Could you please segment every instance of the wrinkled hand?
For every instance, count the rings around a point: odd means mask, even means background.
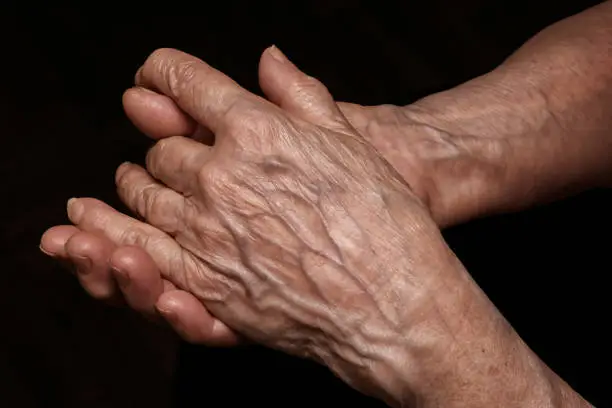
[[[349,123],[391,163],[429,210],[434,220],[443,225],[458,221],[469,216],[471,203],[481,201],[487,177],[489,166],[471,149],[423,122],[423,118],[409,107],[399,107],[388,105],[369,107],[345,103],[336,104]],[[106,237],[99,234],[79,230],[73,226],[57,226],[44,233],[41,247],[46,253],[74,264],[81,284],[93,297],[114,303],[125,302],[135,310],[153,319],[159,319],[159,312],[182,337],[191,342],[212,345],[232,345],[238,341],[237,335],[221,322],[213,318],[193,295],[176,287],[170,282],[162,278],[156,265],[147,253],[137,246],[117,246]],[[208,144],[214,141],[213,133],[189,116],[169,97],[138,85],[124,94],[124,105],[127,115],[139,129],[155,140],[175,135],[185,135]],[[278,64],[264,52],[260,65],[259,75],[262,88],[270,100],[282,109],[298,117],[311,117],[320,109],[317,94],[326,91],[317,81],[301,72],[291,64]]]
[[[234,82],[197,59],[177,51],[163,49],[151,55],[137,76],[137,83],[171,97],[181,109],[216,136],[213,148],[181,136],[162,139],[147,155],[147,171],[133,164],[122,165],[117,172],[119,194],[128,206],[146,220],[147,224],[125,216],[92,199],[76,199],[69,206],[69,217],[81,231],[103,234],[116,245],[135,245],[145,249],[168,281],[202,301],[214,315],[236,330],[261,343],[321,361],[350,383],[363,388],[362,378],[371,378],[381,361],[392,362],[402,346],[394,342],[412,316],[422,320],[423,311],[440,275],[452,269],[449,253],[425,207],[396,172],[349,123],[320,82],[312,81],[311,99],[276,101],[283,109],[238,87]],[[274,48],[263,55],[289,71],[296,69]]]

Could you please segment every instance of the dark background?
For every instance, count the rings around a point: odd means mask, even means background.
[[[516,1],[453,0],[359,2],[348,0],[265,2],[227,0],[219,2],[201,2],[202,16],[181,2],[152,5],[130,16],[119,10],[71,9],[8,11],[1,14],[0,105],[2,220],[0,228],[1,273],[0,288],[0,407],[155,407],[260,404],[270,406],[333,405],[329,397],[343,404],[366,402],[318,366],[255,348],[219,350],[180,346],[171,333],[141,320],[129,311],[105,306],[88,298],[70,274],[38,252],[39,237],[47,227],[66,222],[65,203],[70,196],[94,196],[117,205],[112,175],[117,165],[126,160],[140,162],[150,142],[133,128],[121,111],[121,94],[131,83],[135,71],[154,48],[173,47],[195,54],[225,72],[249,89],[258,92],[256,71],[259,53],[274,43],[308,73],[321,79],[338,99],[365,104],[407,104],[424,95],[448,88],[492,69],[531,36],[549,24],[599,2],[593,1]],[[609,378],[608,289],[603,280],[610,272],[608,234],[612,225],[610,192],[596,191],[531,211],[478,221],[446,231],[450,244],[479,283],[531,347],[565,379],[595,405],[604,406],[610,399],[603,382]],[[146,11],[158,7],[160,15],[146,15]],[[173,9],[186,12],[186,16],[171,15]],[[279,389],[290,397],[275,395]]]

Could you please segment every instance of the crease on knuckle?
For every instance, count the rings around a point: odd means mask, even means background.
[[[130,168],[124,172],[121,176],[117,178],[116,184],[119,194],[128,206],[134,207],[137,206],[140,195],[138,189],[135,189],[134,186],[139,175],[136,169]]]
[[[328,93],[327,87],[317,79],[313,77],[308,76],[295,81],[291,85],[289,94],[293,96],[294,99],[300,101],[311,109],[315,109],[319,104],[320,96]]]
[[[161,139],[155,143],[155,144],[147,153],[145,160],[147,170],[155,177],[159,174],[160,166],[170,157],[172,157],[172,151],[178,139],[183,138],[180,136],[173,136]]]
[[[323,91],[327,91],[327,88],[316,78],[309,76],[305,76],[299,79],[298,79],[291,84],[291,93],[299,96],[312,94],[317,93]]]
[[[180,100],[182,97],[191,95],[193,97],[195,94],[194,90],[197,88],[197,83],[198,61],[192,60],[173,62],[167,65],[165,72],[165,78],[171,95]]]
[[[145,229],[138,225],[130,225],[123,229],[119,234],[119,242],[123,245],[133,245],[154,253],[158,242],[164,239],[161,235],[152,230]]]
[[[79,223],[79,227],[86,231],[96,230],[100,230],[104,231],[109,219],[108,212],[98,205],[92,205],[86,206],[82,217]]]
[[[152,82],[155,84],[157,81],[154,79],[160,74],[164,75],[168,65],[168,63],[172,61],[168,54],[171,49],[165,48],[160,48],[155,50],[148,56],[143,65],[139,71],[141,78],[148,82]]]
[[[140,193],[142,198],[138,200],[137,209],[138,213],[147,220],[152,223],[157,224],[161,221],[160,216],[163,212],[161,207],[163,206],[162,190],[157,185],[150,183],[144,186],[143,186]]]
[[[185,230],[185,215],[188,210],[188,206],[187,201],[183,199],[182,202],[177,202],[172,192],[153,184],[149,186],[146,186],[142,193],[143,198],[138,211],[141,216],[151,224],[165,232],[171,236],[174,236],[181,231]]]
[[[132,167],[129,168],[122,172],[119,171],[119,167],[116,171],[115,176],[115,183],[117,187],[120,191],[124,191],[127,186],[128,182],[128,178],[131,174],[133,171]]]

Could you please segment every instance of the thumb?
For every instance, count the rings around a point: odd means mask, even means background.
[[[286,111],[302,119],[324,126],[330,126],[334,127],[347,124],[346,120],[338,108],[332,96],[324,85],[318,80],[307,75],[296,67],[276,46],[271,46],[262,53],[259,68],[259,80],[261,88],[269,100]]]

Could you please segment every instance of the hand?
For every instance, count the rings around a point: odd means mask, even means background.
[[[105,235],[93,232],[83,231],[73,225],[59,225],[51,228],[45,232],[41,240],[41,250],[46,254],[68,265],[90,296],[113,305],[126,305],[150,320],[162,324],[167,324],[183,339],[189,342],[211,346],[233,346],[244,340],[219,320],[210,315],[201,302],[190,293],[178,288],[168,280],[162,278],[160,271],[150,255],[140,247],[132,245],[116,245]]]
[[[480,291],[445,244],[425,207],[399,176],[344,118],[323,86],[313,81],[308,100],[321,108],[312,114],[310,102],[301,111],[298,103],[288,112],[243,90],[226,77],[200,61],[176,51],[163,50],[151,56],[138,75],[138,82],[171,96],[182,109],[217,136],[213,149],[180,136],[162,140],[148,155],[146,170],[126,163],[117,172],[119,192],[124,201],[150,224],[122,215],[95,199],[78,199],[69,201],[69,217],[82,232],[101,234],[117,246],[134,245],[144,249],[165,278],[194,295],[229,326],[264,344],[321,361],[355,387],[397,406],[418,402],[423,406],[489,406],[502,395],[540,405],[568,387],[542,365]],[[288,72],[297,70],[273,48],[263,55]],[[44,236],[42,248],[47,250],[50,239],[53,235]],[[482,394],[483,386],[492,392]]]
[[[155,307],[163,311],[171,326],[186,340],[209,345],[234,345],[240,338],[219,321],[213,318],[192,295],[175,287],[162,278],[148,254],[137,247],[116,247],[107,237],[78,230],[72,226],[58,226],[50,229],[43,236],[41,248],[48,254],[73,263],[81,283],[93,297],[114,303],[123,302],[152,319],[160,319]],[[485,194],[469,186],[484,186],[483,176],[491,173],[473,149],[453,147],[452,139],[440,136],[441,132],[424,123],[423,115],[419,116],[412,108],[388,105],[369,107],[339,102],[337,106],[352,126],[374,146],[389,161],[408,183],[417,196],[427,205],[434,219],[443,225],[469,217],[470,203],[479,203],[478,196]],[[211,145],[215,135],[181,110],[171,98],[142,87],[135,87],[125,92],[124,105],[127,115],[138,128],[153,139],[160,139],[174,135],[185,135]],[[297,105],[303,110],[315,111],[320,108],[310,102],[312,91],[318,83],[294,67],[281,69],[268,58],[262,58],[259,71],[260,83],[265,94],[278,106],[292,113]],[[82,262],[83,258],[89,259],[88,265]],[[113,265],[106,263],[109,258]],[[213,331],[212,327],[221,328]]]
[[[217,136],[213,149],[181,136],[162,140],[147,154],[147,170],[127,163],[116,172],[121,198],[150,224],[145,224],[115,212],[93,199],[78,199],[69,206],[69,218],[83,231],[103,233],[117,245],[135,244],[144,248],[158,265],[163,275],[178,287],[192,293],[225,323],[259,342],[322,361],[350,383],[367,392],[379,394],[387,391],[363,389],[402,359],[403,335],[409,321],[423,321],[433,305],[432,297],[442,282],[469,282],[448,250],[426,209],[399,176],[347,122],[322,84],[312,90],[313,102],[321,108],[315,112],[295,106],[288,112],[239,88],[235,83],[200,61],[176,51],[166,50],[154,54],[141,69],[137,81],[171,96],[182,109]],[[273,49],[264,56],[291,71],[295,68]]]

